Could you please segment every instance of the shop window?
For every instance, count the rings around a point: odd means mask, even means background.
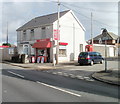
[[[38,56],[45,56],[46,54],[45,50],[43,49],[38,49]]]
[[[35,54],[34,47],[33,49],[31,45],[31,55],[35,55]]]
[[[66,53],[66,49],[59,49],[59,55],[60,57],[64,57],[67,56]]]

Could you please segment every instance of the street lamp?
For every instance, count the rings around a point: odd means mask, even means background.
[[[104,42],[105,40],[105,72],[107,72],[107,59],[106,61],[107,55],[107,45],[106,47],[108,38],[107,35],[107,30],[104,28],[102,28],[103,32],[102,33],[104,37],[103,38]]]
[[[107,36],[105,39],[105,72],[107,72],[107,59],[106,61],[107,55],[107,45],[106,47],[107,43]]]

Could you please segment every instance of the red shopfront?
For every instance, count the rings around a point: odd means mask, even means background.
[[[49,38],[45,39],[42,39],[36,40],[36,44],[35,42],[32,47],[36,49],[36,56],[35,59],[36,57],[36,62],[40,63],[45,62],[50,62],[50,48],[52,47],[52,43]]]

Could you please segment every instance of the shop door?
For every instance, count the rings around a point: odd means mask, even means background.
[[[47,48],[47,61],[49,64],[50,60],[50,48]]]

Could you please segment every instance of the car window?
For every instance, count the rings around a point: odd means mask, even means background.
[[[95,51],[94,56],[100,56],[101,58],[101,54],[97,52],[96,53]]]
[[[97,53],[96,52],[97,56],[101,56],[101,54],[99,53]]]
[[[95,55],[91,54],[89,55],[92,57]]]
[[[91,56],[92,58],[94,56],[92,52],[88,54]]]
[[[82,54],[81,52],[79,56],[85,57],[89,54],[86,52],[82,52]]]
[[[94,52],[93,55],[96,56],[97,56],[96,52]]]

